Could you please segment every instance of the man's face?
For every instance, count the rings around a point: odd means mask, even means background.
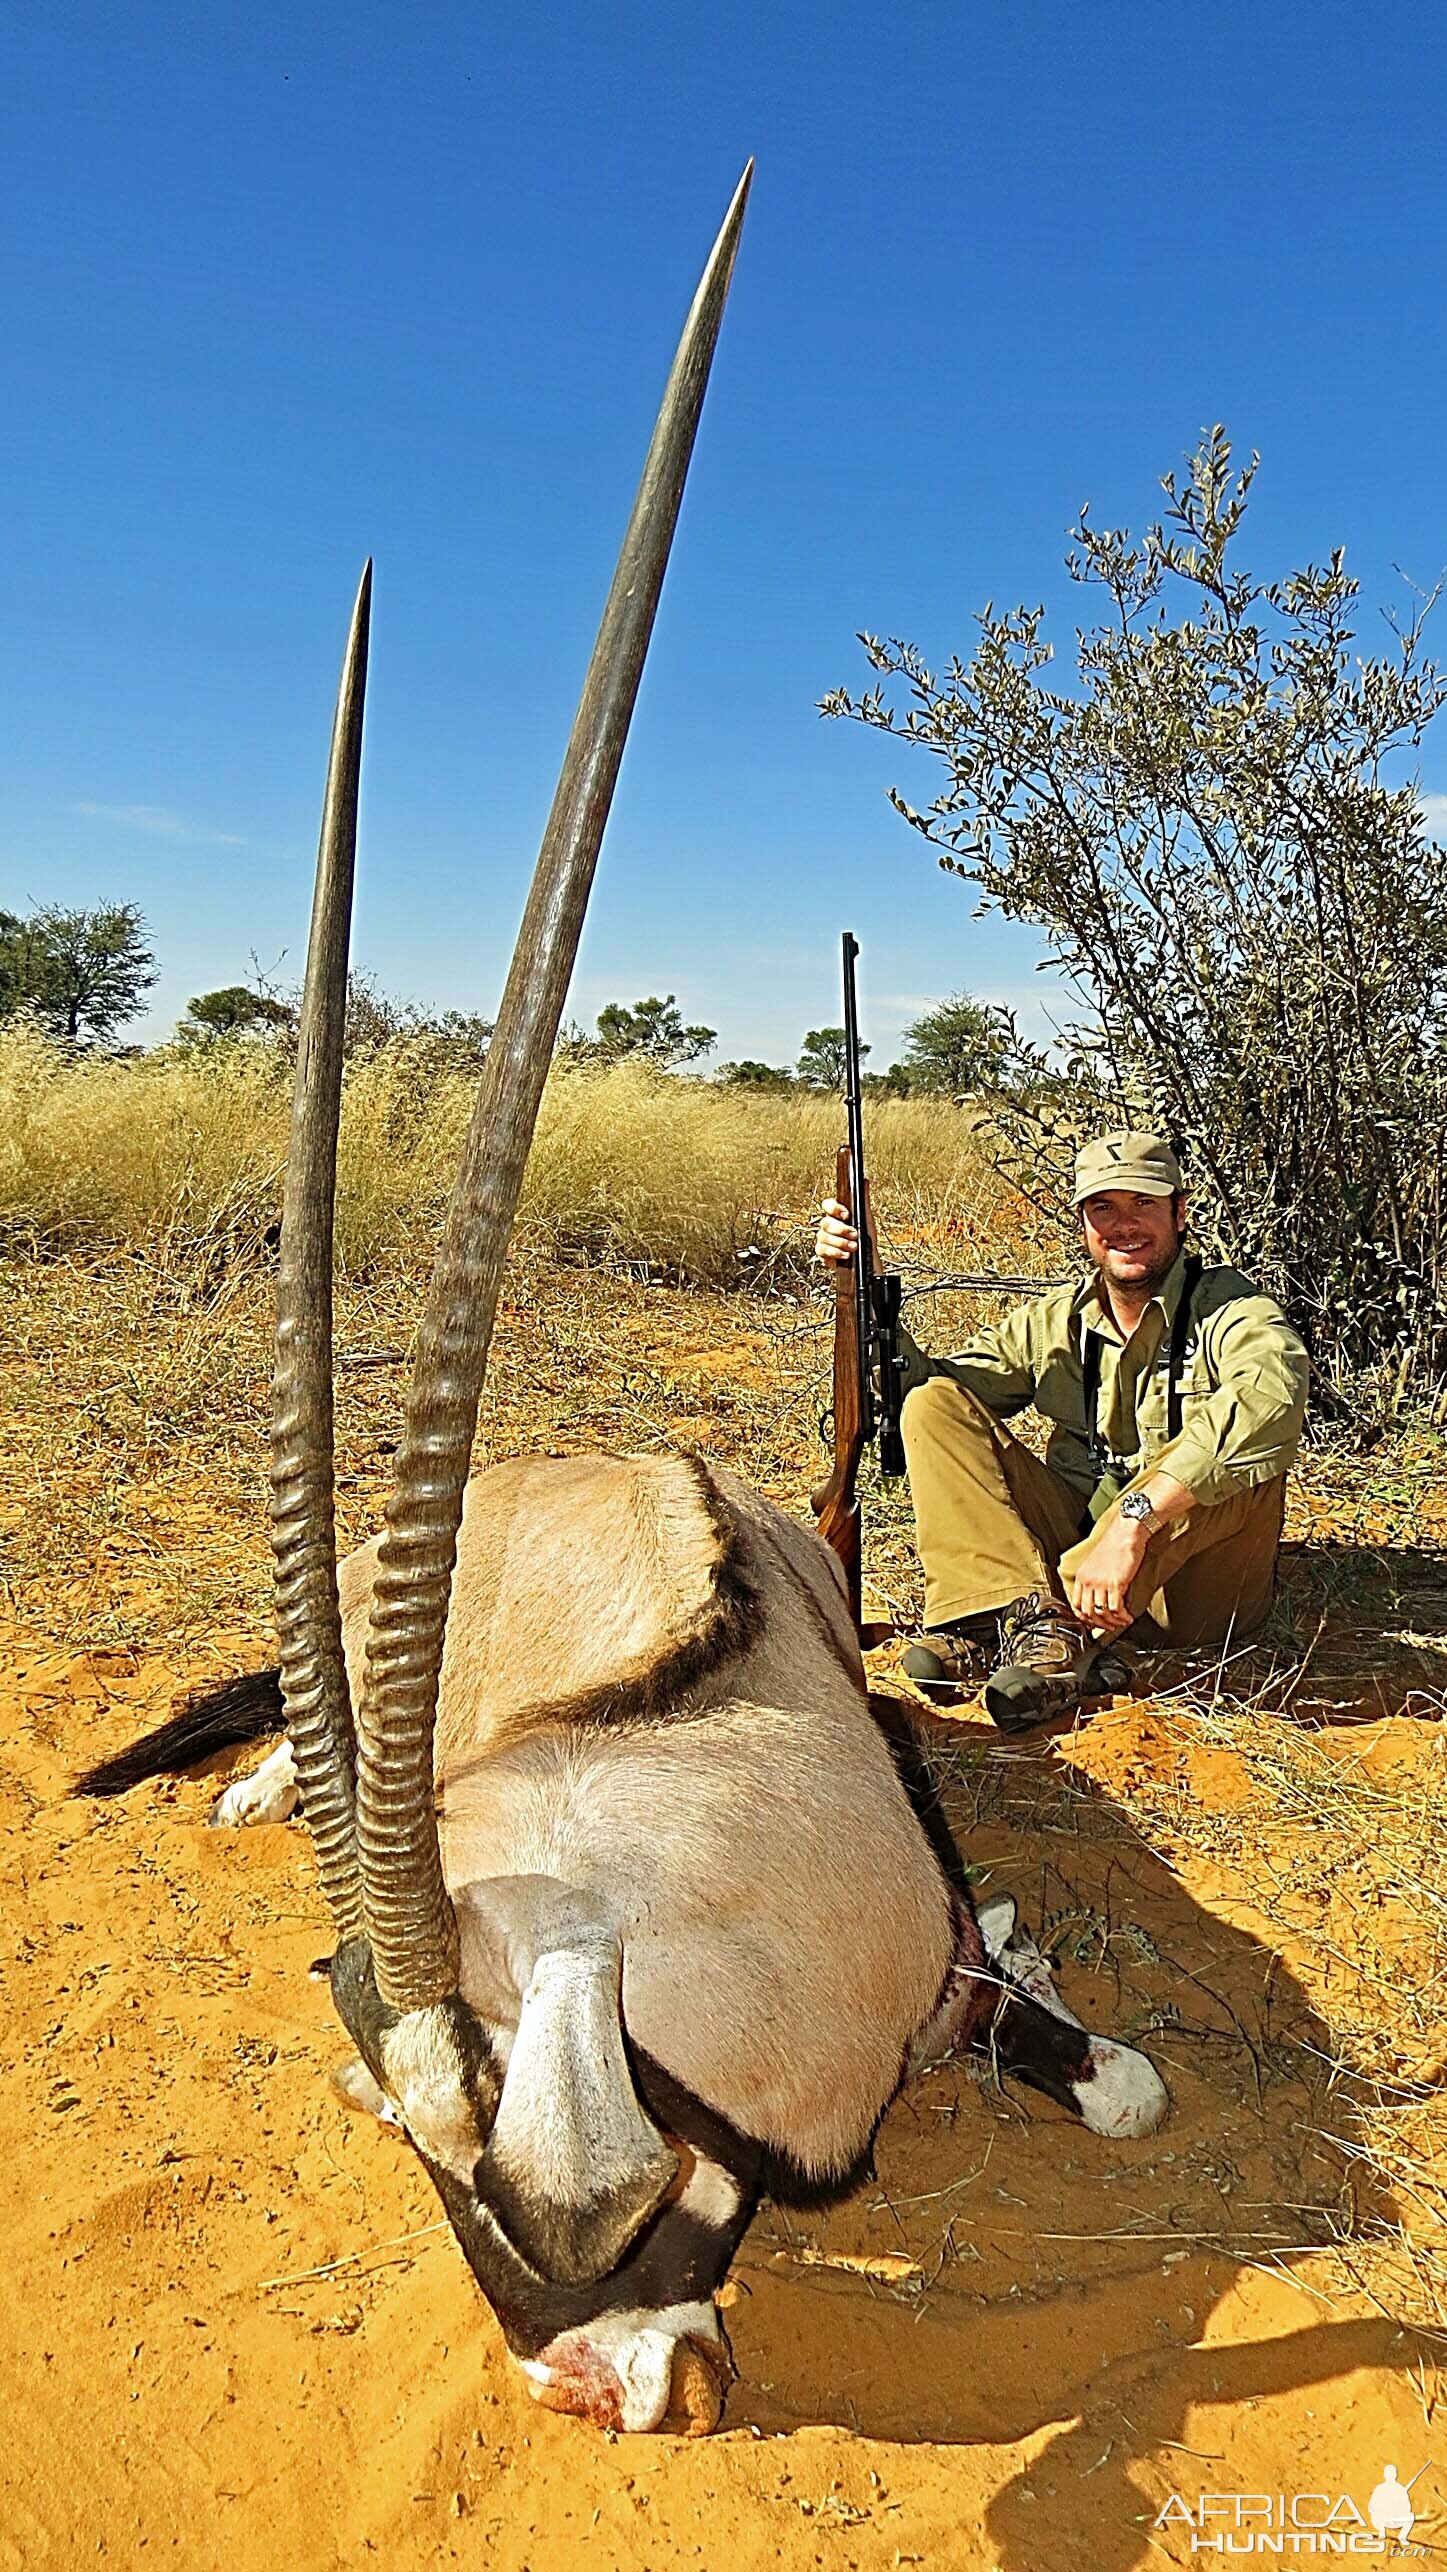
[[[1154,1293],[1159,1289],[1177,1257],[1186,1220],[1184,1198],[1152,1197],[1125,1191],[1103,1191],[1088,1197],[1080,1207],[1087,1253],[1109,1283],[1137,1292]]]

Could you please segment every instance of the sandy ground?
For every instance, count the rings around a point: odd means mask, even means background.
[[[324,2077],[345,2048],[308,1966],[323,1942],[308,1850],[295,1826],[224,1836],[204,1828],[215,1780],[195,1779],[98,1811],[65,1798],[75,1747],[115,1743],[164,1710],[181,1672],[125,1652],[63,1656],[18,1632],[5,1638],[4,1909],[23,1937],[5,1979],[5,2163],[25,2176],[13,2204],[2,2341],[9,2425],[0,2561],[31,2566],[103,2556],[236,2568],[450,2560],[533,2568],[561,2563],[892,2566],[910,2561],[1092,2572],[1187,2557],[1178,2530],[1147,2531],[1172,2492],[1330,2490],[1365,2502],[1384,2464],[1447,2463],[1428,2347],[1343,2286],[1329,2251],[1303,2253],[1342,2191],[1340,2160],[1324,2145],[1307,2000],[1222,1871],[1179,1874],[1143,1845],[1091,1774],[1166,1755],[1162,1719],[1120,1710],[1060,1747],[1001,1752],[969,1721],[951,1744],[989,1803],[1048,1815],[1044,1832],[982,1820],[969,1852],[1039,1920],[1070,1905],[1105,1938],[1104,1960],[1063,1977],[1086,2016],[1116,2029],[1174,2012],[1147,2040],[1171,2083],[1173,2115],[1147,2144],[1103,2146],[1047,2106],[1003,2096],[953,2067],[899,2101],[880,2138],[877,2179],[826,2216],[761,2213],[726,2294],[738,2376],[721,2433],[708,2441],[608,2439],[532,2408],[405,2146],[339,2106]],[[1434,2471],[1415,2487],[1429,2521],[1447,2495]],[[1197,1792],[1222,1791],[1203,1751]],[[1190,1784],[1189,1742],[1170,1751]]]
[[[711,2440],[608,2438],[530,2405],[406,2145],[343,2108],[326,2079],[347,2048],[309,1966],[327,1943],[307,1842],[297,1826],[208,1833],[209,1802],[240,1762],[100,1808],[67,1796],[73,1770],[161,1717],[186,1683],[263,1660],[264,1559],[255,1404],[264,1378],[264,1320],[229,1352],[124,1283],[17,1316],[6,1361],[19,1440],[0,1461],[12,1615],[0,1625],[3,2161],[12,2174],[0,2330],[7,2437],[0,2453],[0,2565],[167,2561],[234,2572],[444,2560],[547,2572],[566,2566],[1000,2567],[1009,2572],[1120,2572],[1191,2555],[1171,2494],[1348,2495],[1361,2512],[1388,2462],[1414,2483],[1418,2545],[1447,2549],[1447,2409],[1433,2340],[1338,2245],[1363,2220],[1413,2221],[1412,2190],[1392,2204],[1353,2158],[1353,2097],[1325,2019],[1392,2033],[1401,1980],[1428,1973],[1390,1864],[1351,1889],[1316,1857],[1310,1811],[1273,1823],[1275,1893],[1237,1857],[1259,1780],[1182,1706],[1117,1704],[1065,1736],[1008,1747],[973,1715],[935,1729],[947,1807],[975,1866],[1048,1934],[1066,1994],[1090,2023],[1145,2043],[1170,2082],[1172,2115],[1147,2143],[1104,2146],[1051,2108],[952,2065],[898,2101],[881,2132],[875,2178],[827,2214],[760,2212],[725,2293],[737,2380]],[[744,1456],[770,1422],[742,1414],[739,1368],[690,1350],[699,1307],[682,1297],[674,1321],[638,1293],[638,1346],[667,1359],[678,1434]],[[1323,1717],[1322,1742],[1361,1776],[1441,1782],[1442,1698],[1378,1686]],[[374,1520],[395,1384],[346,1379],[343,1508]],[[618,1406],[604,1442],[630,1444],[628,1402],[658,1404],[656,1382],[596,1372],[586,1397]],[[1339,1892],[1398,1945],[1331,1936]],[[545,1361],[514,1323],[534,1412]],[[1429,1614],[1413,1590],[1403,1627]]]

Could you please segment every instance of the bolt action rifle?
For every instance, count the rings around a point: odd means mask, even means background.
[[[834,1196],[847,1210],[860,1239],[854,1262],[836,1266],[832,1414],[833,1464],[829,1475],[810,1495],[820,1532],[843,1564],[855,1626],[861,1627],[861,1512],[856,1486],[864,1444],[877,1439],[881,1473],[896,1477],[906,1470],[900,1423],[904,1361],[900,1346],[901,1280],[897,1274],[880,1272],[864,1167],[860,1057],[855,980],[856,940],[846,932],[842,940],[847,1136],[837,1155]]]

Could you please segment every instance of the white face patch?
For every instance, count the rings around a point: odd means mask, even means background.
[[[717,2344],[722,2335],[713,2301],[681,2304],[651,2312],[640,2310],[605,2314],[550,2343],[538,2358],[520,2362],[536,2400],[575,2381],[581,2389],[596,2381],[600,2363],[616,2379],[622,2398],[619,2426],[628,2433],[645,2434],[657,2429],[668,2408],[677,2346],[684,2337]]]
[[[725,2168],[704,2157],[699,2157],[677,2201],[678,2208],[713,2228],[721,2230],[727,2227],[739,2211],[743,2193]]]
[[[382,2036],[381,2047],[387,2094],[396,2104],[409,2134],[427,2157],[469,2186],[486,2139],[479,2133],[476,2112],[466,2090],[454,2027],[443,2008],[427,2007],[407,2013]]]

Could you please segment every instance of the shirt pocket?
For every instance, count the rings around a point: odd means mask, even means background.
[[[1171,1388],[1173,1377],[1168,1344],[1163,1346],[1138,1393],[1137,1414],[1143,1449],[1156,1450],[1168,1443],[1171,1435]],[[1214,1388],[1210,1379],[1203,1351],[1190,1352],[1174,1378],[1179,1404],[1180,1428],[1188,1426],[1194,1407],[1209,1397]]]
[[[1198,1349],[1189,1353],[1177,1379],[1180,1427],[1183,1432],[1189,1430],[1193,1419],[1218,1389],[1211,1375],[1204,1352]],[[1162,1419],[1164,1427],[1167,1420],[1165,1382],[1163,1378],[1162,1387]]]

